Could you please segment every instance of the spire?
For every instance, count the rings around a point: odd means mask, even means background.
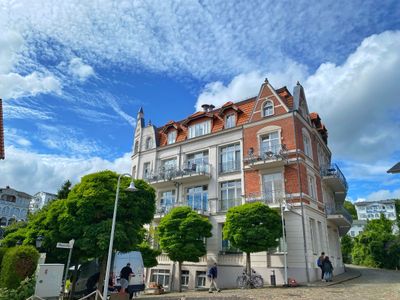
[[[144,114],[143,107],[140,107],[140,108],[137,115],[137,123],[138,127],[144,128],[145,126]]]
[[[138,113],[144,114],[143,107],[141,106]]]

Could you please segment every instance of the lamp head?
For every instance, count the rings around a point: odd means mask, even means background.
[[[43,240],[44,240],[43,236],[38,236],[36,240],[36,248],[40,248],[42,245]]]
[[[131,181],[129,186],[126,190],[126,191],[133,192],[134,192],[138,190],[135,185],[133,181]]]

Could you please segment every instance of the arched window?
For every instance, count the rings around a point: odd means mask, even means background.
[[[145,148],[146,146],[146,150],[151,149],[153,146],[153,141],[151,137],[149,137],[146,139]]]
[[[2,214],[4,215],[8,215],[10,210],[8,206],[7,206],[3,208]]]
[[[269,100],[265,102],[263,106],[263,115],[264,117],[273,115],[274,113],[274,106],[272,101]]]
[[[2,217],[0,221],[0,226],[6,226],[7,224],[7,219],[4,217]]]

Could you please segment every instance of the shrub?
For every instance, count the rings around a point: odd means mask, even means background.
[[[19,286],[21,281],[28,277],[32,275],[36,269],[39,257],[39,253],[34,247],[30,246],[20,246],[18,247],[10,248],[6,253],[3,258],[1,271],[0,276],[0,286],[10,289],[15,289]]]
[[[1,271],[1,266],[3,258],[5,254],[8,250],[8,248],[2,247],[0,247],[0,273]]]
[[[24,300],[28,298],[34,294],[35,282],[34,276],[31,276],[31,277],[24,279],[20,284],[17,289],[14,289],[0,288],[0,300]]]

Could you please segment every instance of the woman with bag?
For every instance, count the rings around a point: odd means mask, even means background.
[[[331,261],[330,261],[328,256],[325,256],[322,267],[324,274],[324,278],[326,282],[328,282],[332,281],[332,277],[333,277],[332,273],[334,268],[333,267]]]

